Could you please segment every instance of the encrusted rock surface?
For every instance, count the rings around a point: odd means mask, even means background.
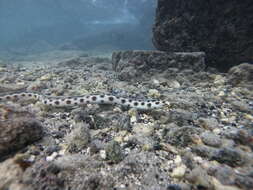
[[[232,67],[228,72],[229,76],[228,79],[228,83],[232,84],[234,86],[248,86],[252,91],[253,77],[253,64],[245,63],[244,63],[237,66]]]
[[[1,157],[0,168],[0,189],[23,190],[84,190],[106,189],[125,190],[137,189],[144,190],[188,190],[192,189],[237,190],[247,190],[252,189],[253,183],[253,140],[252,136],[253,110],[251,83],[250,77],[237,77],[235,86],[231,82],[231,73],[221,73],[211,70],[203,71],[202,53],[194,58],[193,54],[187,54],[175,55],[173,66],[169,64],[167,59],[171,54],[159,52],[127,52],[114,53],[121,59],[112,63],[109,57],[95,57],[89,56],[72,58],[66,61],[52,62],[50,66],[41,64],[34,67],[16,66],[6,66],[4,70],[0,72],[0,83],[10,89],[18,83],[22,83],[28,90],[36,89],[39,93],[54,96],[70,96],[94,93],[109,94],[140,99],[156,98],[170,102],[169,107],[147,111],[139,111],[111,105],[87,105],[82,107],[62,108],[43,107],[39,102],[1,102],[1,123],[0,142],[1,151],[5,154],[11,150],[7,157]],[[128,80],[123,80],[119,77],[125,66],[137,74]],[[140,67],[129,61],[134,58],[140,61]],[[43,137],[38,141],[33,137]],[[242,73],[249,71],[241,69]],[[153,65],[160,64],[161,68]],[[183,70],[182,65],[188,66]]]
[[[225,1],[214,0],[210,1],[194,0],[158,0],[158,6],[156,12],[156,20],[153,29],[153,41],[155,46],[158,50],[171,52],[178,51],[204,51],[207,55],[206,60],[208,65],[223,70],[228,70],[229,68],[242,62],[253,62],[253,14],[253,5],[251,0],[239,1],[223,0]]]
[[[5,156],[23,148],[27,145],[32,143],[42,138],[43,134],[42,127],[41,123],[37,120],[36,120],[32,114],[27,111],[16,109],[12,107],[4,106],[0,106],[0,118],[1,116],[0,125],[0,160],[2,160]]]
[[[203,71],[205,68],[205,53],[201,52],[196,52],[186,53],[182,52],[174,53],[168,53],[160,51],[120,51],[118,52],[114,52],[112,56],[112,62],[113,70],[117,72],[121,80],[130,80],[136,78],[141,78],[140,73],[145,73],[152,72],[153,69],[157,72],[162,72],[170,68],[175,68],[180,70],[189,69],[196,71]]]

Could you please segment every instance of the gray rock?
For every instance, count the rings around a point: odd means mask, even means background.
[[[215,177],[224,185],[235,185],[235,179],[236,175],[234,171],[231,167],[224,165],[220,165],[222,166],[213,167],[209,168],[208,171],[209,174]]]
[[[250,176],[245,176],[237,175],[235,179],[235,181],[236,185],[243,189],[252,189],[253,185],[253,178]]]
[[[90,141],[90,135],[89,130],[87,125],[83,123],[79,123],[75,125],[73,131],[69,134],[67,135],[65,139],[67,144],[67,148],[69,152],[77,152],[81,150],[87,146]]]
[[[237,149],[227,148],[222,148],[213,155],[212,159],[213,159],[221,163],[223,163],[233,167],[237,166],[241,166],[245,164],[246,160],[242,152]]]
[[[205,132],[201,134],[201,138],[203,142],[207,145],[215,147],[220,147],[222,143],[222,142],[219,136],[214,134],[210,132]]]
[[[197,117],[196,114],[193,113],[187,110],[179,109],[174,109],[172,110],[166,115],[168,119],[167,118],[167,122],[173,122],[180,126],[188,125],[192,123],[196,118]]]
[[[248,84],[250,85],[251,83],[251,88],[253,88],[252,86],[253,82],[253,64],[245,63],[244,63],[237,66],[232,67],[228,72],[228,83],[233,85],[234,86],[244,86]]]
[[[125,181],[122,183],[130,185],[128,189],[154,190],[158,189],[159,190],[167,189],[166,188],[168,185],[168,181],[171,181],[170,177],[169,179],[168,171],[162,168],[166,165],[161,164],[163,162],[156,153],[150,152],[140,152],[138,153],[133,153],[128,155],[117,167],[113,174],[118,180],[119,181]],[[130,180],[126,181],[126,176],[131,176]],[[135,180],[138,179],[138,181]]]
[[[23,189],[27,189],[25,185],[21,184],[22,178],[23,173],[25,168],[22,168],[21,162],[17,162],[17,158],[18,156],[16,156],[16,157],[8,159],[0,163],[0,188],[1,190],[8,189],[16,190]],[[15,188],[13,187],[17,186],[20,188]],[[20,156],[22,155],[18,155]]]
[[[245,168],[238,173],[234,171],[234,169],[228,166],[224,165],[219,165],[221,166],[213,167],[212,167],[208,169],[208,173],[216,178],[224,185],[228,185],[232,186],[233,185],[237,186],[241,189],[251,189],[253,186],[253,180],[252,176],[250,176],[248,171],[250,171],[253,169],[251,168]]]
[[[164,139],[169,143],[173,145],[181,147],[185,147],[189,146],[194,143],[193,139],[195,135],[200,133],[200,130],[191,126],[185,126],[187,127],[174,128],[170,129],[167,133],[165,130],[164,135]]]
[[[115,183],[114,177],[108,174],[109,175],[103,175],[99,173],[95,173],[83,172],[79,174],[76,177],[72,182],[71,188],[75,189],[76,190],[92,190],[99,189],[103,190],[110,189],[114,189]]]
[[[19,110],[9,107],[1,107],[0,109],[0,113],[3,117],[0,121],[0,160],[3,159],[7,155],[19,150],[43,137],[43,131],[41,123],[37,120],[36,119],[34,115],[26,111]]]
[[[224,136],[225,136],[230,139],[233,139],[236,143],[244,145],[249,145],[247,146],[253,147],[252,136],[253,131],[249,131],[241,129],[235,129],[231,130],[227,130],[223,132]]]
[[[106,145],[105,149],[106,151],[106,159],[107,159],[114,163],[117,163],[123,160],[124,156],[124,155],[120,146],[118,142],[114,141],[112,141]]]
[[[36,162],[33,166],[28,168],[25,172],[22,180],[24,184],[28,184],[28,188],[26,189],[33,190],[35,189],[40,190],[46,189],[48,190],[63,189],[65,188],[64,179],[59,176],[58,175],[61,170],[60,169],[57,165],[44,161],[41,160],[40,162]]]
[[[166,70],[172,67],[181,70],[186,69],[190,69],[194,71],[201,71],[205,69],[205,64],[204,57],[205,59],[205,54],[201,52],[191,53],[169,53],[158,51],[120,51],[118,52],[114,52],[112,56],[112,60],[113,70],[117,72],[118,76],[121,80],[126,80],[128,81],[132,79],[137,77],[141,78],[145,73],[149,72],[153,69],[161,72]]]
[[[192,151],[194,152],[198,155],[202,157],[205,157],[210,159],[210,157],[211,159],[216,152],[218,150],[215,148],[204,145],[198,145],[193,147],[192,146]]]
[[[252,34],[253,5],[251,0],[247,0],[242,2],[226,0],[222,2],[218,0],[209,1],[193,0],[159,0],[156,15],[155,25],[153,29],[153,40],[155,47],[159,50],[171,52],[176,51],[204,51],[207,55],[207,63],[209,66],[216,67],[222,70],[226,70],[230,67],[235,65],[245,60],[252,61],[253,48],[252,44],[253,32]]]
[[[105,148],[105,143],[104,143],[101,141],[96,139],[94,140],[89,144],[90,152],[91,154],[95,154],[99,152],[101,150]]]
[[[197,121],[200,126],[205,129],[212,130],[218,127],[219,123],[218,122],[215,118],[199,118],[198,121]]]
[[[235,100],[231,102],[231,104],[234,108],[236,110],[247,113],[252,113],[253,115],[253,110],[251,106],[247,103],[241,100],[242,101]]]
[[[188,181],[192,183],[198,187],[203,187],[200,189],[210,189],[210,190],[214,189],[214,188],[211,177],[210,177],[204,169],[200,167],[198,167],[194,168],[190,173],[188,173],[185,177]]]

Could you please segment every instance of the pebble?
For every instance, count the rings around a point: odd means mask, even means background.
[[[46,161],[48,161],[49,162],[54,160],[58,155],[58,154],[59,153],[55,152],[51,155],[46,157]]]
[[[109,160],[114,163],[117,163],[123,160],[123,155],[122,148],[121,148],[119,143],[115,141],[112,141],[108,143],[105,148],[106,154],[106,159]]]
[[[201,187],[203,189],[213,189],[213,187],[212,178],[208,175],[204,169],[200,167],[197,167],[195,168],[186,175],[186,179],[190,182],[194,184],[198,187]]]
[[[201,138],[203,142],[207,145],[215,147],[220,147],[222,143],[222,142],[219,136],[216,135],[210,132],[205,132],[201,134]]]
[[[106,158],[106,151],[104,150],[100,150],[99,153],[100,157],[105,160]]]
[[[171,174],[171,177],[178,178],[182,178],[185,174],[187,167],[183,164],[179,166],[175,168],[174,168]]]
[[[174,161],[175,164],[177,165],[181,164],[182,160],[181,156],[179,155],[177,155]]]
[[[161,95],[158,90],[154,89],[150,89],[148,92],[148,96],[154,98],[159,98]]]
[[[212,130],[216,130],[214,129],[218,128],[219,124],[217,120],[214,118],[199,118],[198,120],[198,124],[201,125],[199,126],[205,129]]]
[[[236,150],[238,149],[228,148],[221,148],[213,155],[212,159],[213,159],[221,163],[223,163],[233,167],[240,166],[242,166],[245,162],[245,157],[243,155],[242,151]]]
[[[153,124],[149,124],[137,123],[138,124],[134,124],[133,127],[133,132],[136,134],[143,136],[150,136],[152,135],[154,131],[154,127]]]

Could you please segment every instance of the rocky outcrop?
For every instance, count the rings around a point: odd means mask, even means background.
[[[228,69],[233,66],[242,62],[253,62],[253,5],[252,0],[239,1],[237,0],[227,0],[223,1],[215,0],[209,0],[205,1],[199,0],[158,0],[158,5],[156,13],[156,19],[153,31],[153,43],[158,50],[173,52],[174,51],[203,51],[207,53],[206,61],[209,66],[216,67],[223,71]]]
[[[180,70],[189,69],[195,71],[203,71],[205,68],[205,53],[201,52],[183,53],[168,53],[160,51],[119,51],[113,53],[112,58],[112,64],[113,70],[118,73],[118,77],[122,80],[129,80],[140,77],[142,74],[150,72],[155,69],[157,72],[161,72],[165,71],[170,68],[175,68]]]

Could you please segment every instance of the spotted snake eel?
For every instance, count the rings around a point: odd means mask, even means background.
[[[76,106],[80,105],[93,104],[104,104],[119,105],[123,106],[137,109],[142,110],[147,110],[151,109],[160,108],[166,105],[168,105],[167,102],[163,101],[155,100],[145,100],[145,101],[126,98],[110,95],[86,95],[82,96],[66,97],[51,97],[45,96],[35,93],[29,93],[25,92],[23,93],[18,93],[9,95],[1,96],[0,97],[0,102],[15,101],[30,99],[34,99],[40,101],[43,105],[57,107]]]

